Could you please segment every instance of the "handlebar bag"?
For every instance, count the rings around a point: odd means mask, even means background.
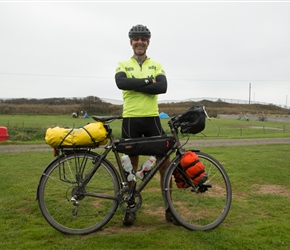
[[[199,133],[204,130],[205,126],[205,120],[206,116],[204,111],[204,107],[202,106],[192,106],[192,107],[183,113],[179,119],[179,121],[181,129],[181,133],[184,134],[195,134]]]
[[[129,155],[150,155],[161,156],[165,155],[174,144],[176,140],[172,137],[165,135],[166,136],[161,135],[163,136],[145,137],[139,138],[125,139],[121,139],[114,142],[116,147],[117,148],[115,148],[117,152],[122,153]]]
[[[178,188],[186,188],[190,186],[186,183],[186,178],[184,177],[184,173],[190,178],[195,185],[200,185],[204,183],[207,179],[207,175],[205,171],[203,163],[199,161],[197,154],[191,151],[186,151],[184,155],[181,157],[180,164],[181,168],[182,167],[183,171],[178,171],[178,168],[175,169],[174,174],[176,184]]]
[[[46,131],[45,140],[47,144],[54,148],[65,147],[90,146],[89,145],[97,146],[107,144],[107,132],[102,122],[96,122],[94,123],[90,123],[84,126],[76,128],[62,128],[57,126],[53,128],[48,128]]]

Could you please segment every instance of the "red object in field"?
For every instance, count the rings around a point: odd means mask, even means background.
[[[0,141],[7,141],[8,140],[8,136],[7,129],[6,127],[0,127]]]

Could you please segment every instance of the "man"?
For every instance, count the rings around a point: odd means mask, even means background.
[[[133,138],[157,136],[163,134],[164,134],[159,117],[158,102],[158,94],[166,93],[167,89],[167,80],[162,66],[160,63],[149,58],[146,53],[150,43],[151,33],[149,29],[143,25],[139,24],[132,27],[129,32],[130,44],[133,50],[134,54],[129,60],[118,63],[115,78],[117,87],[123,91],[123,98],[124,102],[123,109],[122,138]],[[136,218],[135,213],[128,213],[127,211],[123,220],[124,225],[132,225]],[[138,167],[139,156],[130,156],[134,171],[136,172]],[[169,158],[160,170],[161,180],[161,186],[165,170],[169,163]],[[168,210],[166,210],[166,220],[172,222],[173,218]]]

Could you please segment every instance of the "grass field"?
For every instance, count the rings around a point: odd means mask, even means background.
[[[43,143],[45,132],[47,128],[56,126],[63,127],[76,127],[83,126],[90,122],[94,122],[93,118],[83,119],[78,118],[76,119],[68,115],[0,115],[0,126],[4,126],[8,128],[9,140],[13,142],[18,142],[20,141],[36,143]],[[263,122],[255,120],[247,121],[214,118],[206,121],[206,128],[202,133],[192,136],[191,139],[208,139],[237,138],[243,138],[284,137],[290,134],[290,123],[274,122]],[[111,123],[116,139],[117,138],[121,137],[120,127],[121,129],[121,120],[117,120]],[[161,119],[163,127],[166,133],[170,133],[168,125],[168,119]]]
[[[0,249],[137,249],[188,249],[289,249],[290,245],[290,216],[289,212],[290,200],[290,162],[289,145],[262,145],[254,146],[203,148],[203,150],[220,160],[226,169],[232,182],[233,194],[233,201],[231,209],[227,218],[219,227],[211,231],[204,232],[190,231],[165,222],[158,177],[143,191],[143,207],[139,210],[137,220],[134,226],[126,228],[122,224],[122,214],[119,209],[113,220],[100,231],[86,236],[71,236],[62,234],[49,226],[40,213],[35,196],[36,189],[40,175],[47,163],[53,159],[52,152],[10,153],[0,153],[1,161],[0,167],[1,175],[0,187],[2,191],[0,198]]]
[[[0,196],[0,249],[163,249],[203,249],[207,250],[226,249],[290,249],[290,215],[289,211],[290,203],[290,156],[289,151],[290,145],[233,146],[227,147],[206,147],[201,150],[212,155],[222,163],[228,173],[232,184],[233,198],[231,209],[225,221],[217,228],[208,232],[192,231],[165,222],[164,212],[160,189],[158,175],[142,193],[143,201],[143,207],[138,211],[136,223],[131,227],[123,227],[122,222],[123,215],[119,209],[111,221],[102,230],[86,236],[75,236],[65,235],[52,228],[41,215],[35,196],[39,178],[44,168],[53,158],[52,152],[6,153],[0,153],[0,188],[3,192]],[[258,122],[234,121],[214,119],[208,123],[204,133],[193,137],[192,139],[282,137],[290,137],[288,124]],[[52,119],[50,123],[39,118],[19,119],[19,116],[15,121],[9,120],[10,124],[22,120],[24,128],[28,123],[40,126],[61,125],[71,126],[66,117],[61,123],[61,117]],[[249,126],[281,128],[285,125],[285,130],[264,129],[258,130]],[[220,127],[227,131],[226,135],[216,136],[216,130]],[[114,122],[114,127],[117,131],[120,127],[120,122]],[[69,119],[73,122],[83,122],[83,119]],[[1,116],[0,124],[3,125],[3,116]],[[5,147],[5,143],[0,143],[0,147]],[[242,126],[242,135],[238,134]],[[44,143],[43,139],[37,143]]]

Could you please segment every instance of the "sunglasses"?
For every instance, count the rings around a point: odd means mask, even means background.
[[[137,41],[141,40],[143,42],[147,42],[149,39],[146,37],[134,37],[130,40]]]

